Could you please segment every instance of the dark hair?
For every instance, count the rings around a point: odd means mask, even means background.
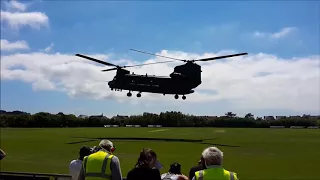
[[[85,156],[89,156],[91,154],[91,150],[90,147],[86,146],[82,146],[80,149],[79,154],[79,159],[82,160],[83,160]]]
[[[177,162],[176,162],[170,165],[170,167],[169,172],[173,174],[181,174],[181,165]]]
[[[138,161],[135,166],[136,167],[140,167],[151,168],[150,165],[150,164],[152,160],[157,158],[157,155],[156,154],[152,149],[148,148],[144,148],[140,153],[140,155],[138,159]]]

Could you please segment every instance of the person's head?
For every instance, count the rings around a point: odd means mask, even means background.
[[[222,165],[223,157],[223,152],[219,149],[216,147],[209,147],[205,149],[202,153],[202,157],[204,158],[206,168],[207,167],[213,165]]]
[[[156,169],[162,168],[158,166],[160,165],[161,166],[159,162],[157,160],[157,156],[155,152],[152,149],[148,148],[144,148],[140,153],[138,160],[137,164],[136,162],[136,167],[154,168],[158,168]]]
[[[100,144],[99,142],[99,147],[109,152],[109,153],[113,153],[115,151],[115,147],[111,141],[107,140],[101,140]]]
[[[170,165],[169,173],[174,174],[181,174],[181,165],[178,163],[176,162]]]
[[[91,150],[90,147],[84,146],[83,145],[80,149],[79,154],[79,159],[82,160],[83,160],[85,156],[89,156],[91,154]]]

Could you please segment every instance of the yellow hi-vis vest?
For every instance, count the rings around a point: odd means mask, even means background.
[[[237,175],[236,173],[228,171],[221,167],[213,167],[215,168],[210,168],[202,170],[195,172],[195,180],[238,180]]]
[[[88,156],[84,157],[83,163],[85,176],[85,180],[110,180],[112,179],[111,176],[112,175],[110,167],[112,157],[114,156],[112,155],[111,155],[106,152],[103,151],[99,151],[95,153]]]

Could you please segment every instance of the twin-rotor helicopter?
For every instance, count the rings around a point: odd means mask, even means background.
[[[108,82],[109,88],[117,91],[128,90],[127,96],[131,98],[133,90],[137,92],[137,97],[141,97],[141,93],[144,92],[162,94],[173,94],[175,99],[178,99],[180,94],[185,101],[187,93],[188,94],[194,93],[194,89],[202,83],[201,78],[201,66],[194,62],[202,62],[215,60],[239,56],[247,55],[249,53],[240,53],[201,59],[193,60],[186,60],[170,57],[155,54],[138,50],[130,49],[130,50],[142,53],[160,57],[164,58],[171,59],[171,61],[165,61],[153,63],[128,66],[120,66],[107,62],[103,61],[87,56],[80,54],[75,55],[107,66],[114,66],[110,69],[101,70],[104,71],[108,71],[117,70],[116,74],[112,80]],[[130,71],[126,70],[125,68],[155,64],[174,62],[175,61],[180,61],[186,63],[175,67],[173,72],[167,77],[158,76],[154,75],[148,75],[130,74]]]

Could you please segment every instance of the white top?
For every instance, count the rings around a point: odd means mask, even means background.
[[[173,180],[177,180],[178,179],[178,175],[175,175],[175,174],[171,176],[170,179]],[[165,173],[161,175],[161,179],[162,179],[167,175],[170,173]]]
[[[70,162],[69,169],[69,173],[72,177],[72,180],[78,180],[78,177],[81,169],[82,163],[82,161],[78,159],[77,160],[73,160]]]

